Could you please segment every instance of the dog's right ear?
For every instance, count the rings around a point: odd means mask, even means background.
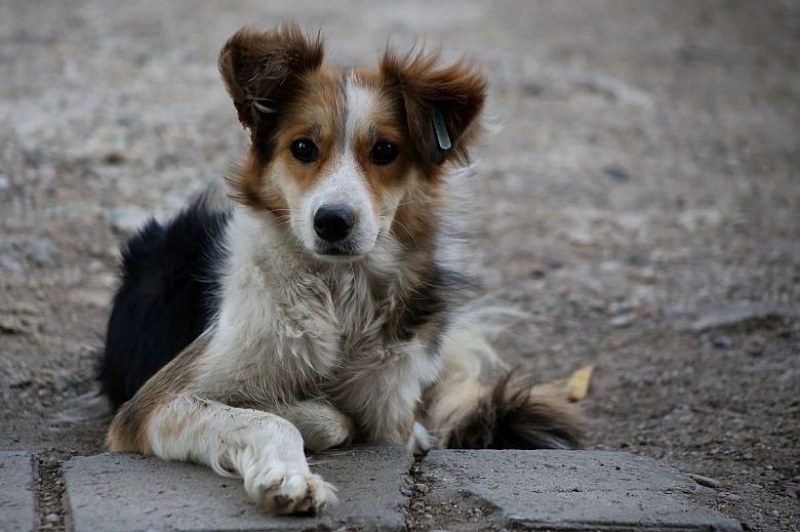
[[[323,43],[319,37],[312,40],[305,37],[296,25],[286,25],[271,31],[262,31],[251,28],[243,28],[231,37],[221,51],[218,62],[220,72],[236,108],[240,122],[251,131],[251,135],[255,136],[261,124],[270,121],[270,117],[279,111],[296,86],[296,82],[302,75],[315,70],[321,66],[323,58]]]

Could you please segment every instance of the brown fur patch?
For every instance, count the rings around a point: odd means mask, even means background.
[[[313,40],[306,38],[296,25],[285,25],[273,31],[261,31],[251,28],[243,28],[231,37],[221,51],[218,62],[219,68],[243,125],[250,129],[254,138],[262,134],[269,135],[275,124],[274,114],[278,113],[297,88],[298,80],[305,74],[321,67],[324,53],[322,40],[318,37]]]
[[[471,68],[462,60],[450,66],[438,69],[439,55],[435,54],[416,53],[412,51],[402,56],[387,50],[381,61],[380,70],[386,86],[399,94],[403,104],[407,127],[420,161],[424,166],[426,175],[435,176],[442,174],[437,168],[449,160],[464,164],[469,162],[468,146],[477,135],[476,119],[483,108],[486,95],[486,81],[482,74]],[[441,112],[453,145],[452,149],[445,151],[438,146],[433,125],[434,109]]]
[[[276,133],[283,118],[298,92],[304,86],[306,76],[318,70],[322,63],[324,53],[321,38],[307,39],[295,25],[287,25],[272,31],[261,31],[245,27],[232,36],[219,54],[219,69],[238,114],[240,122],[250,130],[252,145],[248,160],[239,172],[228,179],[234,200],[256,209],[269,211],[279,216],[286,214],[286,202],[276,189],[263,182],[263,176],[268,171],[267,164],[272,158]]]
[[[385,90],[376,76],[367,76],[363,72],[360,76],[355,74],[352,83],[360,85],[375,94],[375,108],[370,110],[367,127],[357,131],[352,141],[357,163],[368,182],[373,195],[378,199],[395,191],[399,187],[406,186],[410,178],[412,170],[417,161],[412,142],[397,104],[397,98]],[[377,165],[370,161],[371,150],[380,142],[389,142],[398,146],[399,152],[397,159],[386,165]]]
[[[186,388],[196,375],[194,361],[203,354],[208,345],[208,336],[204,335],[200,337],[145,383],[133,398],[122,406],[112,421],[106,439],[106,445],[111,451],[150,454],[152,449],[147,438],[147,427],[149,419],[157,408],[167,403],[170,397]],[[183,418],[184,427],[188,420]]]
[[[344,113],[344,99],[341,88],[341,75],[338,71],[326,70],[320,70],[305,76],[291,104],[287,106],[274,139],[274,160],[271,165],[280,164],[291,176],[293,182],[302,193],[311,189],[326,172],[341,147]],[[293,142],[302,138],[308,138],[318,147],[319,157],[316,161],[309,163],[298,161],[292,154],[290,148]]]
[[[440,225],[439,215],[442,205],[441,191],[434,182],[429,181],[415,184],[407,189],[406,194],[396,212],[391,227],[391,235],[409,251],[415,250],[430,252],[435,244],[434,239]]]
[[[269,182],[265,182],[264,177],[266,172],[264,163],[251,151],[244,163],[236,173],[226,178],[231,191],[230,198],[241,204],[255,209],[269,212],[281,219],[288,217],[289,213],[289,206],[284,196]]]

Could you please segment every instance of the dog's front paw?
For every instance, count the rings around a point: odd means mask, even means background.
[[[246,476],[244,480],[245,489],[250,498],[267,511],[274,514],[316,513],[338,502],[335,487],[323,480],[319,475],[311,473],[306,467],[294,468],[282,463],[274,463],[251,475]]]
[[[432,439],[426,428],[418,422],[415,422],[410,436],[407,445],[408,450],[415,454],[424,454],[432,448]]]

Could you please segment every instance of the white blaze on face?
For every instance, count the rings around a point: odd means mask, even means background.
[[[314,228],[314,216],[321,207],[343,207],[351,210],[355,216],[355,224],[350,234],[340,245],[353,254],[359,255],[369,252],[375,244],[380,227],[378,217],[367,179],[363,174],[356,161],[355,146],[355,139],[369,134],[372,119],[379,104],[378,95],[372,90],[359,85],[352,77],[347,77],[344,91],[346,100],[343,131],[336,131],[336,153],[332,154],[332,163],[317,183],[300,202],[300,229],[305,247],[313,251],[324,249],[326,243],[318,237]]]

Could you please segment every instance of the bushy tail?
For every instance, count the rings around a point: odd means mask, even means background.
[[[544,387],[533,386],[529,375],[521,375],[519,370],[509,370],[482,336],[469,327],[459,327],[446,341],[444,348],[444,376],[425,396],[425,425],[432,434],[437,448],[488,449],[574,449],[579,447],[584,433],[584,422],[566,400]]]

